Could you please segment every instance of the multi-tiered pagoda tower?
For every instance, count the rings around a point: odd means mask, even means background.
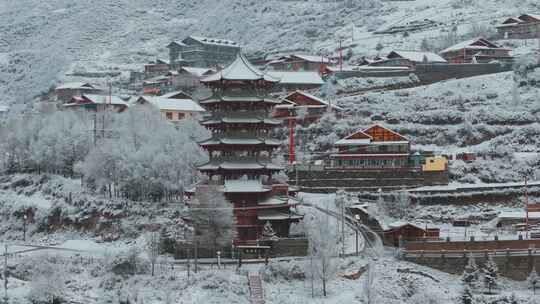
[[[234,211],[237,221],[238,243],[244,243],[261,238],[264,225],[269,222],[278,237],[289,237],[290,222],[301,220],[301,216],[290,211],[291,201],[288,197],[288,185],[273,183],[272,175],[284,169],[280,166],[272,163],[272,154],[282,143],[272,138],[271,130],[281,122],[269,118],[273,107],[279,103],[269,97],[268,92],[279,80],[265,74],[250,64],[243,55],[239,55],[233,63],[223,70],[200,81],[212,90],[212,96],[199,102],[212,114],[201,123],[212,131],[212,138],[201,143],[202,147],[207,150],[210,156],[210,162],[198,168],[209,177],[209,183],[220,185],[229,201],[234,205]]]

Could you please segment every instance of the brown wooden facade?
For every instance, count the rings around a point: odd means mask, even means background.
[[[507,39],[534,39],[539,37],[540,33],[540,14],[524,14],[517,17],[512,17],[505,20],[501,25],[497,26],[499,37]]]
[[[331,168],[356,169],[409,169],[408,162],[410,154],[410,143],[408,139],[402,135],[380,125],[376,124],[366,129],[358,131],[336,142],[337,153],[331,155]]]

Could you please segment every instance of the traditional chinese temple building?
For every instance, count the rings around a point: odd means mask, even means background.
[[[288,185],[275,183],[271,176],[283,170],[282,166],[272,163],[272,153],[282,144],[272,137],[271,130],[279,125],[280,121],[269,118],[273,108],[280,102],[269,98],[268,92],[279,80],[265,74],[253,66],[243,55],[239,55],[231,65],[215,74],[202,79],[201,82],[212,90],[212,96],[199,102],[211,114],[201,123],[213,132],[211,138],[199,144],[209,152],[210,161],[198,169],[209,177],[209,183],[218,184],[234,207],[234,212],[237,223],[237,237],[236,244],[245,244],[259,239],[262,235],[263,227],[268,221],[278,237],[288,237],[291,222],[299,221],[302,217],[289,209],[294,202],[288,198]]]
[[[338,149],[337,153],[331,155],[331,167],[339,168],[360,169],[388,169],[407,168],[410,152],[410,143],[408,139],[402,135],[380,125],[376,124],[364,130],[359,130],[336,142],[334,146]]]

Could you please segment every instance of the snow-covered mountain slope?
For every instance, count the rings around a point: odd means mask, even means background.
[[[141,64],[158,56],[166,56],[165,45],[173,39],[180,39],[190,34],[205,35],[233,39],[244,45],[247,51],[274,51],[303,50],[316,53],[322,49],[334,52],[340,39],[358,55],[374,53],[376,44],[380,43],[387,49],[395,48],[418,49],[423,38],[437,37],[455,25],[461,33],[465,31],[474,23],[495,24],[503,17],[527,11],[540,11],[538,1],[528,0],[489,0],[478,3],[460,0],[442,0],[388,1],[372,0],[350,1],[311,0],[303,1],[270,0],[262,2],[238,0],[202,0],[198,1],[182,0],[175,1],[159,0],[97,0],[85,1],[53,0],[46,1],[30,0],[0,2],[0,103],[27,102],[65,77],[65,73],[81,71],[120,71],[128,69],[142,69]],[[401,34],[391,35],[375,35],[373,31],[426,19],[435,20],[438,24],[434,27],[418,33],[410,33],[405,39]]]
[[[181,39],[190,34],[207,35],[232,39],[241,43],[248,50],[285,48],[290,49],[311,49],[314,43],[331,38],[335,29],[355,20],[365,20],[365,15],[371,13],[379,6],[378,0],[348,1],[344,2],[324,1],[284,1],[272,0],[263,2],[236,0],[217,1],[213,0],[190,1],[144,0],[124,0],[82,1],[56,0],[50,1],[22,0],[18,1],[1,1],[0,6],[0,94],[5,101],[24,101],[38,93],[46,90],[68,71],[87,70],[108,70],[130,66],[142,69],[141,64],[160,55],[166,55],[165,47],[172,39]]]

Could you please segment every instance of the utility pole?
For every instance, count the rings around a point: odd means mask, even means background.
[[[195,236],[194,245],[194,272],[197,273],[198,271],[198,241]]]
[[[341,217],[342,243],[342,254],[345,255],[345,234],[344,229],[345,225],[344,224],[345,220],[344,215],[344,198],[342,197],[340,198],[341,212]]]
[[[9,246],[5,245],[4,258],[4,272],[3,277],[4,275],[4,304],[8,304],[8,291],[7,293],[8,285],[8,278],[7,280],[8,272],[8,247]]]
[[[23,221],[24,219],[23,226],[23,242],[26,243],[26,231],[27,219],[28,217],[25,210],[25,214],[23,216]]]
[[[524,186],[525,196],[525,212],[526,216],[525,231],[525,235],[526,239],[528,239],[529,233],[529,217],[528,200],[527,181],[527,176],[525,176]]]
[[[342,39],[340,39],[339,42],[339,58],[340,68],[340,72],[342,72],[343,64],[343,54],[342,43]]]

